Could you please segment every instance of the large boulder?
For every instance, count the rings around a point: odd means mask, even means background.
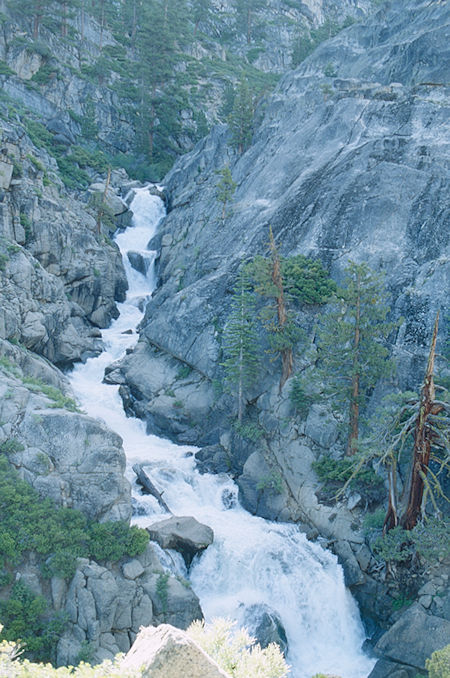
[[[189,567],[194,556],[205,549],[213,542],[214,536],[213,530],[209,527],[200,523],[194,517],[175,517],[175,516],[151,525],[147,529],[152,540],[157,542],[162,548],[178,550],[181,553],[188,567]]]
[[[380,638],[375,647],[377,653],[392,661],[408,665],[423,671],[425,667],[425,661],[435,651],[441,649],[448,644],[450,636],[450,622],[442,618],[426,614],[420,605],[416,604],[409,608],[391,628]]]
[[[163,624],[156,628],[150,627],[141,629],[132,647],[122,662],[122,667],[127,669],[142,668],[142,678],[179,678],[184,675],[193,678],[230,678],[227,674],[203,651],[197,643],[181,631],[167,624]]]

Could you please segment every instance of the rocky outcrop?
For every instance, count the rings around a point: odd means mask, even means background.
[[[73,665],[89,647],[89,659],[95,663],[112,658],[119,652],[127,652],[134,642],[141,627],[168,622],[179,628],[187,628],[193,620],[203,618],[197,597],[190,587],[183,584],[173,575],[165,571],[161,563],[158,546],[150,543],[142,555],[115,565],[103,566],[86,559],[79,559],[76,573],[70,583],[54,577],[50,582],[50,589],[47,593],[54,609],[63,613],[68,619],[64,633],[57,645],[57,665]],[[45,588],[37,589],[38,593],[46,592]]]
[[[342,452],[336,422],[325,408],[314,404],[304,417],[290,407],[288,385],[279,397],[276,388],[278,364],[267,364],[252,392],[248,394],[247,414],[258,430],[258,439],[239,443],[230,426],[235,404],[221,389],[221,335],[229,313],[230,293],[240,263],[246,258],[265,251],[269,222],[284,254],[301,253],[320,258],[338,282],[348,259],[367,262],[376,271],[384,272],[392,300],[392,317],[404,317],[392,347],[398,365],[397,378],[401,388],[415,388],[436,309],[445,308],[449,274],[446,183],[446,146],[441,143],[447,128],[448,89],[443,84],[445,66],[449,61],[449,47],[444,35],[448,6],[412,0],[406,4],[394,1],[363,23],[352,26],[318,48],[297,70],[286,75],[268,102],[250,148],[239,158],[230,148],[228,127],[219,125],[193,152],[180,159],[165,181],[171,210],[152,245],[160,247],[160,284],[147,308],[139,344],[107,378],[120,384],[126,407],[148,421],[149,427],[182,442],[223,447],[223,455],[214,446],[216,459],[230,458],[230,468],[241,475],[241,495],[252,510],[266,506],[263,514],[298,520],[301,515],[329,537],[348,538],[356,496],[336,518],[335,511],[316,498],[317,482],[309,463],[326,450],[337,456]],[[221,207],[216,198],[217,170],[229,164],[237,187],[224,224],[221,218]],[[282,471],[283,483],[277,483],[285,500],[267,490],[261,502],[261,481]],[[301,323],[308,333],[314,325],[317,309],[300,312]],[[306,365],[299,356],[296,368]]]
[[[183,633],[167,624],[162,624],[157,629],[151,628],[145,628],[141,630],[133,646],[120,665],[125,668],[142,668],[142,674],[144,678],[178,678],[183,675],[187,675],[191,678],[227,678],[227,674],[204,652],[196,642]]]
[[[200,523],[193,517],[174,517],[151,524],[147,529],[152,540],[157,542],[162,548],[169,549],[173,549],[181,553],[185,562],[187,567],[189,567],[195,555],[206,549],[213,541],[214,537],[213,530],[209,527]]]
[[[368,678],[387,678],[400,675],[405,678],[415,677],[418,672],[425,672],[425,662],[435,650],[442,649],[447,644],[450,637],[450,622],[440,617],[428,615],[419,604],[415,604],[409,608],[391,628],[380,638],[375,647],[376,653],[384,658],[379,660]]]
[[[124,477],[125,458],[120,437],[98,420],[93,419],[77,411],[68,383],[61,373],[22,348],[1,342],[0,351],[3,356],[0,369],[0,442],[8,454],[9,461],[30,484],[44,497],[50,497],[57,505],[79,509],[92,520],[129,520],[131,516],[130,485]]]
[[[18,126],[4,123],[2,131],[2,144],[12,167],[16,167],[22,176],[11,181],[7,191],[0,194],[0,240],[2,285],[0,289],[0,337],[21,342],[26,347],[60,365],[65,365],[98,352],[100,348],[98,327],[106,327],[117,314],[116,301],[124,301],[127,285],[119,249],[102,233],[98,234],[94,216],[86,203],[68,195],[60,195],[62,185],[57,173],[55,161],[42,149],[37,148]],[[126,206],[116,197],[125,211]]]

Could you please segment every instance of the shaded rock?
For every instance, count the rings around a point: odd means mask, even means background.
[[[327,448],[331,447],[337,438],[338,432],[338,426],[337,422],[326,408],[318,404],[313,404],[307,418],[305,428],[305,434],[315,442],[322,447]]]
[[[285,656],[288,649],[288,643],[286,633],[280,618],[277,613],[266,605],[252,605],[246,609],[244,620],[244,624],[251,636],[255,637],[257,641],[263,649],[271,643],[277,643]]]
[[[138,635],[131,649],[123,660],[121,666],[126,669],[143,667],[142,678],[179,678],[184,675],[190,678],[227,678],[227,674],[191,639],[184,633],[167,624],[162,624],[156,628],[151,627],[142,629]]]
[[[143,275],[146,276],[151,262],[151,258],[144,256],[141,252],[129,251],[128,250],[127,255],[131,265],[134,269]]]
[[[253,452],[244,464],[242,475],[238,478],[239,494],[239,498],[244,507],[252,513],[257,514],[270,520],[277,519],[285,504],[285,499],[283,482],[280,474],[270,468],[261,453],[257,452]]]
[[[231,463],[230,456],[221,445],[220,444],[207,446],[195,453],[195,460],[200,473],[225,473],[229,472]]]
[[[380,638],[375,647],[377,653],[390,660],[410,665],[421,670],[425,670],[425,661],[435,651],[444,647],[448,644],[450,636],[450,622],[442,618],[426,614],[420,605],[416,604],[409,608],[391,628]]]
[[[417,674],[417,670],[413,667],[382,659],[378,660],[368,677],[369,678],[416,678]]]
[[[156,523],[147,528],[151,539],[159,543],[162,548],[178,550],[181,553],[188,567],[191,563],[194,556],[205,549],[213,542],[214,536],[213,530],[209,527],[200,523],[194,517],[177,517],[173,517]]]

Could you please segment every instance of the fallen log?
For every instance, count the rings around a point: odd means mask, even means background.
[[[138,484],[143,488],[146,493],[151,495],[155,497],[162,508],[171,514],[172,513],[167,504],[162,497],[162,495],[156,488],[140,464],[134,464],[132,468],[136,475]]]

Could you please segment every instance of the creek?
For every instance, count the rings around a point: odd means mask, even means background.
[[[120,315],[102,334],[105,349],[99,356],[75,367],[70,376],[77,400],[88,415],[101,419],[122,437],[127,460],[127,475],[133,487],[134,523],[145,526],[167,517],[152,496],[142,496],[135,483],[131,465],[137,462],[142,465],[175,515],[192,516],[214,529],[214,543],[199,557],[195,557],[188,574],[177,556],[167,558],[167,567],[187,577],[199,599],[207,621],[217,617],[227,617],[247,625],[251,631],[255,616],[268,609],[276,613],[285,629],[289,648],[287,659],[291,667],[290,678],[309,678],[317,672],[328,673],[348,678],[365,678],[375,663],[360,650],[365,637],[357,606],[345,586],[342,569],[335,556],[316,543],[309,542],[295,524],[276,523],[251,515],[239,505],[236,484],[226,475],[201,474],[195,469],[194,447],[177,445],[147,433],[144,422],[125,415],[117,387],[102,383],[105,368],[123,356],[138,340],[137,327],[143,316],[142,310],[156,285],[155,262],[158,253],[146,249],[165,213],[163,202],[143,187],[136,190],[130,206],[133,213],[133,224],[114,238],[121,251],[129,283],[126,302],[118,304]],[[127,255],[129,251],[138,252],[147,263],[146,276],[133,269]]]

